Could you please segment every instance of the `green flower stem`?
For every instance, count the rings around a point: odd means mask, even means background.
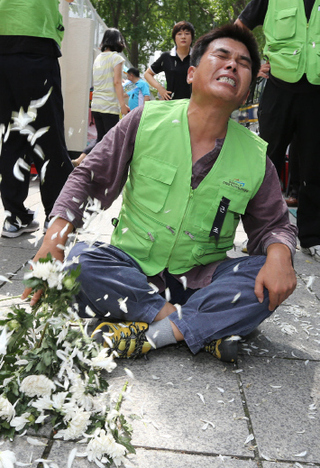
[[[86,338],[87,338],[87,334],[86,336],[83,325],[80,320],[79,318],[77,321],[78,324],[83,337]]]
[[[41,347],[44,337],[48,327],[48,322],[47,322],[42,332],[40,339],[36,345],[35,347],[36,349]]]
[[[47,317],[47,320],[44,328],[41,334],[40,340],[38,342],[35,347],[36,349],[41,347],[42,343],[46,333],[47,329],[49,325],[48,320],[49,317]],[[47,314],[49,311],[49,305],[45,302],[46,296],[43,296],[42,302],[38,305],[44,308]],[[53,314],[53,307],[50,315],[52,316]]]
[[[115,408],[117,412],[118,411],[119,411],[121,406],[124,394],[126,392],[128,385],[128,383],[130,382],[126,381],[119,395],[117,403]]]

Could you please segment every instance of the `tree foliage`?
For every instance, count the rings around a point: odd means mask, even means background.
[[[127,45],[127,55],[132,64],[142,70],[146,68],[150,58],[156,50],[170,50],[173,45],[171,34],[172,29],[175,23],[182,20],[190,21],[194,26],[196,33],[195,39],[206,33],[212,28],[235,20],[246,5],[250,0],[91,0],[99,15],[104,20],[108,27],[114,27],[120,30],[124,37]],[[264,39],[259,31],[256,35],[259,43]]]

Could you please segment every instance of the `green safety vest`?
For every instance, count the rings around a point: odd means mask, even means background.
[[[64,31],[62,16],[59,11],[59,0],[0,0],[0,35],[19,36],[29,36],[54,39],[60,47]]]
[[[111,244],[123,250],[136,260],[146,275],[152,276],[167,268],[173,274],[182,274],[197,265],[203,265],[226,258],[226,252],[232,249],[237,225],[241,214],[245,212],[249,200],[255,195],[261,184],[265,174],[266,154],[266,143],[250,131],[230,119],[227,134],[220,155],[210,171],[195,190],[190,187],[192,172],[192,156],[187,115],[189,100],[184,99],[175,101],[151,101],[145,103],[135,142],[135,147],[128,178],[123,195],[123,202],[118,222],[111,239]],[[218,240],[210,234],[223,196],[230,201]]]
[[[309,82],[316,85],[320,85],[320,9],[319,2],[315,2],[311,14],[309,22],[307,22],[303,0],[269,0],[268,8],[263,27],[266,38],[266,45],[264,51],[270,62],[272,73],[275,77],[290,83],[294,83],[300,80],[305,73]]]

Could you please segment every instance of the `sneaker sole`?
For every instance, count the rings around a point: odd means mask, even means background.
[[[18,231],[14,232],[2,231],[2,232],[1,236],[4,237],[11,238],[15,238],[20,236],[25,233],[29,233],[36,232],[38,229],[39,231],[39,226],[35,228],[24,228]]]

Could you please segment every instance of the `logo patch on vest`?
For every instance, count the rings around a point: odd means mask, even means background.
[[[231,187],[243,192],[247,192],[246,193],[249,191],[245,188],[245,182],[241,181],[238,179],[230,179],[227,181],[223,181],[223,184],[229,187]]]

